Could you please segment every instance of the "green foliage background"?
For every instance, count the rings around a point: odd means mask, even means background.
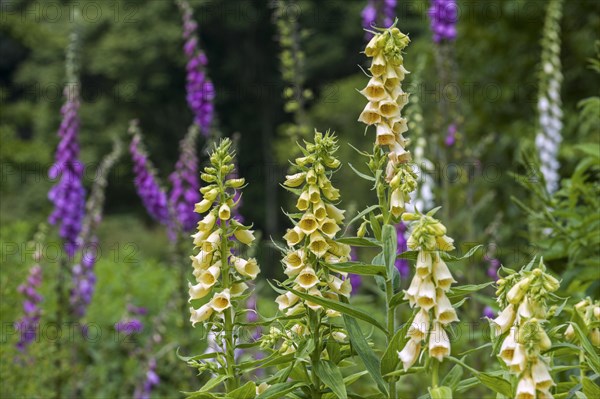
[[[535,0],[458,1],[461,11],[455,48],[458,95],[455,99],[449,87],[439,86],[426,13],[428,1],[398,0],[398,27],[412,37],[405,59],[408,70],[412,70],[420,56],[425,57],[424,86],[417,88],[423,111],[428,156],[438,167],[435,177],[439,188],[447,178],[447,192],[436,191],[436,204],[444,206],[445,225],[462,249],[494,241],[498,247],[497,257],[508,267],[518,267],[533,255],[546,255],[550,268],[570,281],[566,295],[581,296],[598,288],[598,169],[600,100],[598,74],[587,65],[596,55],[595,42],[600,31],[600,3],[593,0],[565,1],[562,34],[564,141],[560,152],[561,176],[569,179],[553,199],[541,192],[541,181],[535,165],[534,144],[541,30],[547,1]],[[46,194],[53,183],[46,178],[56,145],[64,80],[64,52],[70,31],[77,30],[81,36],[82,128],[80,136],[83,161],[87,164],[86,187],[93,182],[93,171],[115,136],[127,140],[127,121],[139,117],[150,154],[164,183],[177,158],[178,145],[193,117],[185,101],[185,62],[182,47],[180,15],[175,4],[168,0],[103,2],[78,0],[82,18],[70,18],[71,2],[20,0],[3,3],[0,25],[0,181],[2,325],[9,326],[20,316],[21,299],[15,289],[26,277],[31,261],[22,248],[51,210]],[[242,213],[265,237],[258,253],[264,276],[273,277],[281,274],[278,259],[268,240],[280,237],[288,222],[280,213],[289,196],[279,187],[288,165],[277,164],[274,148],[285,148],[278,127],[292,118],[284,113],[276,34],[268,1],[229,1],[192,1],[202,43],[209,60],[209,74],[216,86],[217,127],[224,136],[240,132],[239,155],[240,172],[250,184],[245,191]],[[333,129],[340,137],[342,161],[356,164],[358,157],[346,143],[368,150],[372,138],[356,120],[365,101],[357,91],[368,81],[358,68],[366,62],[360,52],[365,43],[359,15],[365,1],[300,1],[289,13],[308,33],[301,43],[306,55],[306,86],[316,94],[306,110],[312,126],[321,131]],[[150,221],[135,193],[129,158],[125,155],[110,175],[105,220],[99,236],[104,249],[119,247],[117,256],[103,256],[98,263],[98,291],[87,318],[108,330],[122,315],[127,295],[156,315],[176,289],[165,232]],[[88,348],[94,365],[86,374],[84,393],[91,397],[128,397],[144,371],[131,362],[121,362],[129,348],[110,340]],[[31,345],[36,367],[20,368],[13,363],[15,337],[2,333],[2,392],[5,397],[45,397],[41,389],[53,376],[49,370],[52,347],[40,343]],[[345,208],[360,209],[375,200],[367,185],[345,166],[336,176]],[[163,381],[155,395],[172,397],[189,387],[173,370],[185,370],[170,350],[158,370]],[[442,145],[445,133],[440,127],[437,103],[443,99],[455,103],[461,130],[457,145],[449,150]],[[487,282],[486,264],[479,257],[459,267],[456,274],[463,283]],[[492,290],[464,304],[463,315],[477,321],[483,303],[491,304]],[[544,236],[543,230],[552,220],[540,210],[550,206],[565,231],[554,237]],[[53,304],[51,281],[44,280],[44,312],[51,315]],[[177,342],[181,325],[167,329],[163,343]],[[134,243],[133,263],[123,262],[123,245]],[[367,283],[356,303],[368,306],[371,289]],[[472,176],[467,176],[467,168],[477,163],[482,167]],[[585,269],[585,282],[573,277]],[[267,289],[264,308],[271,306]],[[60,6],[60,17],[54,18],[55,6]],[[510,197],[518,199],[529,211],[524,210]],[[53,264],[44,273],[51,279]],[[493,361],[479,366],[493,368]],[[443,171],[460,170],[459,175]]]

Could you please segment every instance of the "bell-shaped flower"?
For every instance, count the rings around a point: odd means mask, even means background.
[[[192,259],[192,264],[195,270],[199,270],[199,271],[207,269],[211,265],[213,257],[213,252],[208,252],[201,250],[198,254],[194,256],[190,256],[191,261]]]
[[[319,201],[319,202],[313,205],[313,213],[315,217],[316,217],[318,221],[323,221],[327,216],[327,209],[325,205],[322,201]]]
[[[434,322],[434,326],[430,334],[429,341],[429,353],[430,357],[435,358],[439,361],[443,361],[443,358],[450,355],[451,347],[449,338],[446,332],[439,322]]]
[[[394,118],[391,124],[390,123],[392,130],[393,131],[395,135],[402,137],[402,141],[398,140],[400,144],[404,147],[406,144],[406,139],[405,139],[401,136],[400,135],[408,130],[407,122],[407,118],[398,117],[400,118]]]
[[[416,302],[418,306],[426,310],[430,309],[435,305],[436,293],[436,289],[429,276],[421,281],[416,297]]]
[[[306,254],[304,250],[300,249],[294,251],[288,252],[284,258],[283,257],[283,262],[287,267],[296,268],[303,266],[306,258]]]
[[[329,246],[329,251],[333,254],[339,257],[343,257],[348,258],[350,257],[351,248],[348,244],[338,243],[334,241],[330,240],[327,241],[327,242]]]
[[[251,258],[247,260],[235,256],[231,256],[230,260],[239,274],[246,277],[250,277],[251,279],[255,279],[260,272],[260,269],[255,258]]]
[[[384,57],[382,53],[378,53],[373,59],[370,69],[370,73],[371,72],[373,76],[378,77],[382,75],[386,72],[386,62]]]
[[[308,290],[317,284],[319,280],[314,270],[310,267],[305,267],[298,275],[295,280],[298,285],[304,289]]]
[[[504,362],[507,365],[511,364],[513,360],[514,355],[517,344],[516,340],[517,328],[511,328],[509,333],[504,340],[502,344],[500,349],[499,356]]]
[[[520,379],[517,386],[515,399],[536,399],[536,388],[534,382],[529,373],[525,373]]]
[[[429,312],[424,310],[425,309],[420,309],[413,320],[407,332],[407,336],[412,340],[419,341],[423,340],[426,338],[429,331],[430,321]]]
[[[398,116],[400,111],[398,105],[391,97],[387,99],[379,102],[379,112],[383,117],[388,118],[393,118]]]
[[[442,325],[446,325],[453,322],[459,321],[455,309],[446,295],[443,290],[437,290],[436,305],[434,309],[436,318]]]
[[[210,234],[210,230],[206,231],[198,231],[194,234],[192,235],[194,247],[201,247],[203,242],[204,242],[209,235]]]
[[[535,384],[536,389],[541,391],[546,390],[555,385],[555,384],[549,372],[548,367],[546,363],[539,358],[536,363],[532,364],[531,371],[532,378]]]
[[[403,364],[404,371],[406,371],[415,363],[419,356],[421,348],[421,343],[418,341],[410,339],[406,344],[402,351],[398,352],[399,359]]]
[[[279,310],[284,310],[294,305],[298,302],[299,298],[299,297],[294,294],[290,292],[286,292],[286,293],[278,296],[275,301],[278,304]]]
[[[218,215],[221,220],[229,220],[231,216],[231,214],[230,207],[226,204],[224,204],[219,208]]]
[[[286,176],[286,180],[283,184],[289,187],[297,187],[303,183],[305,183],[304,182],[306,178],[306,172],[300,172],[295,174]]]
[[[431,253],[427,251],[419,251],[417,256],[416,265],[416,274],[422,278],[423,278],[430,274],[432,270],[432,260]]]
[[[336,222],[332,219],[327,218],[323,220],[322,219],[319,229],[323,234],[332,239],[334,238],[338,231],[340,231],[340,228]]]
[[[451,284],[456,282],[446,264],[438,254],[433,260],[432,269],[433,278],[435,282],[437,287],[445,291],[449,291]]]
[[[396,137],[390,126],[385,122],[381,122],[383,123],[378,124],[376,130],[376,144],[380,146],[391,146],[396,141]]]
[[[212,287],[217,281],[221,271],[221,262],[219,261],[207,269],[201,272],[197,278],[197,282],[203,285],[208,288]]]
[[[322,306],[309,300],[305,300],[305,304],[311,309],[315,311],[322,309]],[[308,291],[308,295],[309,294],[315,297],[323,297],[322,293],[315,287]]]
[[[230,291],[231,296],[234,297],[240,296],[244,294],[244,293],[249,287],[246,283],[242,282],[237,282],[232,285]]]
[[[194,212],[199,213],[203,213],[207,211],[212,206],[213,202],[206,199],[204,199],[197,203],[195,205]]]
[[[298,226],[302,231],[304,234],[309,235],[316,231],[319,226],[319,224],[317,220],[312,213],[305,213],[302,217],[300,221],[298,222]]]
[[[210,287],[206,287],[204,284],[200,283],[193,285],[192,284],[188,282],[189,290],[189,298],[188,302],[192,302],[191,301],[196,299],[200,299],[204,297],[209,293],[211,289]]]
[[[338,189],[333,187],[329,181],[328,184],[324,184],[322,188],[323,195],[329,200],[332,201],[336,201],[340,198],[340,194]]]
[[[531,303],[527,297],[525,297],[521,303],[519,305],[517,311],[517,316],[520,320],[520,318],[530,319],[533,315],[531,307]]]
[[[330,247],[324,237],[318,232],[315,232],[310,235],[309,250],[318,257],[321,257],[326,254]]]
[[[309,194],[307,190],[306,190],[301,193],[301,194],[298,199],[296,204],[296,208],[301,211],[303,211],[307,210],[310,203],[309,198]]]
[[[416,297],[418,293],[419,288],[421,284],[422,280],[419,276],[415,275],[411,281],[411,283],[408,289],[403,292],[405,292],[404,299],[409,301],[410,306],[413,307],[416,303]]]
[[[410,160],[410,152],[406,151],[404,147],[396,140],[392,144],[390,148],[390,152],[388,153],[388,157],[392,164],[397,164],[405,162]]]
[[[512,361],[508,364],[509,370],[513,373],[518,374],[524,371],[527,363],[526,347],[523,344],[517,343],[514,351]]]
[[[381,122],[381,117],[379,109],[379,104],[375,102],[369,102],[365,107],[359,116],[358,121],[368,125],[372,125]],[[210,203],[209,206],[210,208]]]
[[[328,286],[336,293],[345,297],[349,297],[352,290],[351,282],[349,278],[344,280],[330,274],[328,282]]]
[[[214,232],[210,234],[206,240],[202,243],[202,250],[207,253],[211,253],[218,249],[220,244],[221,239],[219,230],[215,230]]]
[[[212,229],[215,224],[216,220],[215,214],[213,212],[209,212],[203,219],[199,221],[197,227],[198,227],[198,231],[207,232],[208,232]]]
[[[364,96],[370,101],[376,102],[382,100],[386,95],[384,85],[380,78],[372,77],[365,88],[359,92]]]
[[[439,236],[435,238],[437,246],[440,251],[448,252],[453,250],[455,249],[454,244],[454,240],[451,238],[445,235],[441,236]]]
[[[320,191],[317,185],[310,185],[308,189],[308,191],[309,201],[314,204],[320,202],[321,198],[320,193]]]
[[[496,336],[503,334],[507,331],[513,326],[515,319],[515,310],[514,305],[511,304],[506,307],[496,318],[491,321],[492,324],[495,328],[495,332]]]
[[[288,246],[293,246],[297,244],[303,239],[305,235],[303,231],[301,230],[299,226],[296,226],[292,229],[288,229],[286,233],[283,237],[286,241]]]
[[[229,289],[224,289],[223,291],[218,293],[214,295],[209,305],[217,312],[222,312],[232,306],[230,300],[231,297]]]
[[[234,235],[236,239],[240,242],[244,244],[249,245],[255,240],[254,232],[252,230],[239,228],[234,231]]]
[[[342,223],[345,217],[344,215],[345,211],[338,208],[335,205],[327,203],[325,206],[328,216],[334,219],[338,224]]]
[[[197,323],[205,321],[211,316],[213,312],[213,308],[208,304],[204,304],[206,305],[202,305],[199,309],[195,309],[192,307],[190,307],[190,312],[191,314],[190,321],[194,327],[196,323]]]
[[[399,188],[393,190],[390,201],[390,211],[394,217],[399,217],[404,212],[405,208],[404,194],[402,192]]]
[[[529,277],[526,277],[514,285],[509,291],[506,296],[508,302],[515,305],[519,304],[525,295],[529,287],[531,281]]]

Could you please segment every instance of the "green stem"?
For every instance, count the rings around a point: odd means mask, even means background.
[[[446,358],[468,370],[475,375],[479,375],[479,371],[469,366],[460,360],[454,357],[450,356]]]
[[[227,380],[226,385],[227,393],[235,389],[239,386],[239,380],[234,368],[235,362],[235,349],[233,336],[234,318],[233,309],[230,307],[224,310],[224,323],[225,353],[226,363],[228,379]],[[222,282],[225,289],[230,288],[231,284],[230,279],[230,266],[228,261],[229,249],[229,244],[227,235],[228,231],[226,221],[221,221],[221,241],[220,246],[222,267],[225,269],[222,272]]]
[[[395,307],[391,305],[391,301],[393,296],[393,287],[392,278],[391,275],[387,281],[386,279],[386,301],[388,305],[387,310],[387,346],[389,347],[394,336],[396,327],[395,324]],[[389,394],[391,399],[396,399],[396,379],[391,377],[389,384]]]
[[[313,399],[321,399],[321,382],[316,372],[317,364],[320,359],[321,354],[320,345],[320,320],[317,311],[309,310],[309,315],[313,339],[314,343],[314,347],[313,351],[311,355],[311,363],[312,391],[313,391],[312,396]]]
[[[432,388],[437,388],[439,384],[439,368],[440,362],[436,359],[432,359],[433,363],[432,372]]]
[[[56,354],[55,365],[56,369],[55,392],[56,399],[61,399],[63,389],[64,363],[62,341],[60,331],[62,331],[64,322],[65,322],[64,313],[68,306],[65,288],[66,276],[65,276],[67,265],[65,258],[63,256],[58,265],[58,272],[55,290],[57,298],[56,320],[58,333],[56,340]]]

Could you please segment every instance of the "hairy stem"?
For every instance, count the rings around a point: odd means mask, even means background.
[[[320,359],[321,354],[320,347],[320,320],[317,311],[309,310],[309,315],[311,327],[314,343],[314,347],[313,351],[311,355],[311,363],[312,391],[312,398],[317,399],[321,398],[321,382],[315,370],[316,370],[317,364]]]

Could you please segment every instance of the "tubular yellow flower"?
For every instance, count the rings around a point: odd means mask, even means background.
[[[499,357],[504,361],[506,365],[510,365],[512,363],[516,347],[517,344],[515,340],[515,336],[517,331],[515,328],[511,328],[511,329],[505,340],[503,342],[500,350]]]
[[[211,253],[217,250],[219,246],[221,240],[220,233],[217,229],[214,232],[210,234],[208,238],[203,242],[201,247],[203,251],[207,253]]]
[[[194,211],[197,213],[203,213],[207,211],[212,206],[213,202],[205,199],[203,199],[203,200],[195,205]]]
[[[402,350],[402,351],[398,352],[399,359],[403,363],[403,367],[406,372],[417,360],[421,350],[421,345],[420,340],[418,341],[410,339]]]
[[[453,277],[446,264],[439,255],[436,255],[432,267],[433,278],[437,285],[437,287],[445,291],[449,291],[451,284],[456,282]]]
[[[205,288],[209,288],[215,285],[220,274],[220,261],[219,264],[216,264],[210,267],[206,270],[201,273],[197,279],[198,283],[202,284]]]
[[[426,251],[419,251],[417,258],[416,265],[416,274],[421,277],[424,277],[430,274],[432,269],[432,258],[430,253]]]
[[[517,374],[522,372],[525,368],[527,360],[526,350],[523,344],[517,343],[514,351],[512,361],[508,365],[510,371]]]
[[[362,94],[370,101],[375,102],[382,100],[386,95],[384,85],[381,79],[374,77],[372,77],[366,87],[359,92]]]
[[[555,385],[555,384],[548,370],[548,366],[542,360],[538,359],[532,366],[531,371],[532,378],[536,389],[542,391],[547,390]]]
[[[319,229],[322,233],[331,239],[335,237],[335,236],[341,229],[337,223],[332,219],[327,218],[323,220],[322,220],[320,224]]]
[[[252,258],[245,260],[241,258],[235,256],[231,256],[230,259],[231,262],[239,274],[243,276],[248,277],[254,280],[260,272],[260,269],[256,261],[256,259]]]
[[[301,230],[299,226],[296,226],[292,229],[288,229],[285,235],[284,234],[284,238],[286,241],[288,246],[292,246],[296,245],[301,242],[305,235],[305,233]]]
[[[349,297],[352,290],[352,287],[350,283],[350,279],[342,280],[335,276],[331,275],[328,282],[329,287],[336,293],[345,297]]]
[[[246,283],[242,282],[237,282],[239,283],[234,283],[231,288],[230,293],[232,297],[242,296],[245,292],[245,291],[249,289],[249,287]]]
[[[322,222],[327,216],[327,209],[323,201],[321,201],[313,205],[313,213],[316,218],[319,222]],[[336,221],[336,223],[340,223],[338,222]]]
[[[209,232],[214,227],[216,220],[214,213],[210,212],[199,222],[198,223],[198,232]]]
[[[496,336],[503,334],[507,331],[512,327],[515,320],[515,310],[514,305],[511,304],[504,309],[498,316],[496,319],[492,320],[492,324],[496,327],[495,332]]]
[[[190,320],[193,327],[197,323],[206,321],[212,314],[213,313],[213,309],[209,304],[205,304],[198,309],[197,310],[190,306],[190,310],[191,314]]]
[[[321,198],[320,197],[320,192],[319,188],[315,185],[310,185],[308,191],[309,201],[314,204],[320,202]]]
[[[298,210],[303,211],[307,210],[310,204],[308,191],[303,191],[299,198],[298,199],[296,206]]]
[[[424,340],[426,338],[429,331],[430,321],[429,313],[425,310],[421,309],[415,317],[408,330],[407,335],[410,339],[418,341]]]
[[[279,310],[284,310],[294,305],[298,302],[299,298],[299,297],[294,294],[290,292],[286,293],[278,296],[275,301],[279,306]]]
[[[517,387],[515,399],[536,399],[536,388],[532,378],[527,372],[519,381]]]
[[[287,174],[285,183],[283,184],[289,187],[297,187],[301,185],[305,181],[306,177],[306,173],[305,172],[301,172],[292,175],[288,175]]]
[[[429,353],[430,357],[435,358],[439,361],[443,361],[443,358],[450,355],[450,341],[446,332],[442,326],[438,323],[434,321],[434,327],[430,333],[429,344]]]
[[[231,306],[230,297],[231,299],[230,290],[225,288],[223,291],[218,293],[214,295],[209,305],[217,312],[222,312],[227,309]]]
[[[318,220],[316,219],[312,213],[306,213],[306,215],[305,213],[300,221],[299,220],[298,226],[304,234],[309,235],[316,231],[319,226]]]
[[[223,204],[219,209],[218,215],[221,220],[229,220],[231,216],[230,209],[228,205],[227,204]]]
[[[234,231],[234,235],[237,240],[244,244],[249,245],[255,240],[254,232],[252,230],[244,229],[237,229]]]
[[[443,290],[438,289],[437,294],[435,312],[436,319],[444,326],[449,324],[453,322],[459,321],[457,316],[456,311],[450,302]]]
[[[314,270],[310,267],[306,267],[299,273],[295,281],[298,285],[304,289],[309,289],[316,285],[319,281],[319,280]]]
[[[417,293],[416,298],[416,302],[418,306],[426,310],[430,309],[435,305],[436,291],[435,287],[433,283],[429,277],[422,280]]]
[[[192,284],[188,282],[189,290],[189,295],[190,297],[188,302],[192,302],[191,301],[196,299],[200,299],[206,296],[211,291],[210,287],[206,287],[204,284],[200,283],[193,285]]]

